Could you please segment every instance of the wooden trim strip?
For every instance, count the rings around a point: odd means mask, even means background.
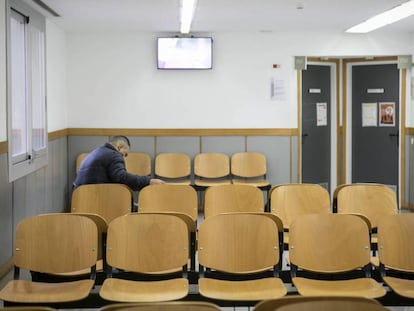
[[[48,140],[51,141],[64,137],[68,136],[68,130],[66,129],[61,129],[63,130],[58,130],[53,132],[49,132],[48,135]]]
[[[138,136],[294,136],[298,135],[298,129],[291,128],[287,129],[213,129],[118,129],[110,128],[112,129],[82,128],[69,128],[67,135],[70,136],[106,136],[115,135]]]
[[[408,135],[414,135],[414,128],[408,127],[410,128],[405,128],[405,134]]]
[[[3,154],[8,152],[8,142],[6,141],[2,142],[0,142],[0,154]]]

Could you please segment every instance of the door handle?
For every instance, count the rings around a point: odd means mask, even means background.
[[[390,133],[389,136],[392,137],[397,137],[398,138],[399,137],[399,133],[398,132],[396,133]]]
[[[306,133],[305,133],[301,135],[303,136],[301,137],[308,137],[310,135]]]

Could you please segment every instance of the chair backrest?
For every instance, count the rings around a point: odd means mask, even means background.
[[[360,214],[368,218],[371,223],[371,228],[376,228],[378,223],[378,219],[384,215],[393,215],[398,213],[398,208],[396,194],[392,189],[385,185],[379,184],[352,184],[342,188],[338,191],[337,206],[337,213],[346,214]]]
[[[79,170],[80,166],[83,161],[88,155],[90,153],[81,153],[77,156],[76,161],[76,174]]]
[[[98,230],[94,221],[87,217],[79,215],[72,215],[69,213],[57,213],[55,214],[44,214],[27,218],[21,221],[18,225],[16,231],[14,257],[14,265],[20,268],[32,271],[52,274],[72,272],[90,268],[96,264],[98,251]]]
[[[275,221],[263,214],[237,213],[231,213],[229,214],[219,214],[205,219],[200,225],[198,233],[198,256],[199,262],[202,266],[220,271],[229,273],[244,274],[254,273],[269,270],[276,266],[279,262],[280,257],[279,248],[278,228]]]
[[[186,223],[179,217],[167,214],[158,214],[136,213],[116,218],[109,225],[107,235],[107,261],[110,266],[124,270],[138,273],[159,274],[165,274],[182,270],[190,258],[189,243],[189,234]]]
[[[220,213],[239,212],[264,212],[264,200],[262,192],[259,188],[253,186],[240,184],[230,184],[228,185],[219,185],[208,188],[205,193],[204,204],[204,217],[206,218]]]
[[[230,159],[228,155],[223,153],[200,153],[194,156],[194,175],[198,177],[207,178],[221,178],[226,177],[230,175]]]
[[[183,153],[161,153],[156,156],[155,161],[155,175],[161,178],[174,179],[189,178],[191,175],[191,158],[187,154]]]
[[[307,214],[320,213],[327,214],[331,213],[330,206],[330,197],[328,191],[318,184],[284,184],[273,187],[270,192],[270,208],[271,212],[281,218],[284,225],[285,229],[289,229],[290,225],[298,216]]]
[[[383,216],[379,219],[378,228],[378,252],[379,260],[385,267],[400,271],[414,273],[414,245],[412,240],[414,236],[414,214],[410,213],[403,213],[403,214]]]
[[[120,184],[109,184],[94,184],[82,185],[76,188],[72,193],[71,212],[80,213],[90,213],[97,214],[103,217],[108,224],[115,218],[131,212],[132,202],[133,198],[131,190],[126,185]]]
[[[317,296],[286,296],[278,299],[266,300],[260,302],[254,307],[254,311],[317,311],[324,310],[347,311],[359,310],[368,311],[384,311],[388,309],[380,304],[377,300],[363,297],[346,297],[324,296],[321,297]]]
[[[100,309],[102,311],[116,311],[120,310],[125,311],[181,311],[219,311],[222,309],[217,305],[211,302],[197,301],[170,301],[166,302],[146,303],[130,303],[114,304],[105,306]]]
[[[356,270],[364,267],[370,263],[370,243],[369,230],[365,221],[356,215],[328,214],[308,214],[299,216],[292,222],[289,232],[289,253],[290,263],[306,270],[315,272],[328,273],[338,273]]]
[[[198,215],[198,201],[196,189],[189,185],[180,185],[162,184],[160,185],[150,185],[142,189],[139,194],[138,203],[139,212],[175,212],[187,214],[195,221],[197,221]]]
[[[105,219],[101,216],[97,214],[89,213],[69,213],[69,215],[78,215],[87,217],[92,220],[96,224],[98,232],[98,259],[102,259],[105,251],[105,239],[108,226],[108,224]]]
[[[142,176],[147,176],[151,175],[151,159],[150,155],[146,153],[136,152],[130,152],[126,158],[125,157],[125,162],[126,170],[130,173]]]
[[[267,172],[267,167],[266,158],[264,154],[256,152],[241,152],[235,153],[231,156],[231,174],[235,176],[242,177],[250,178],[254,177],[265,176]]]

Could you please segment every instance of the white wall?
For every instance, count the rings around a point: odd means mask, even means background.
[[[294,56],[300,55],[313,56],[335,56],[339,57],[399,55],[412,53],[412,36],[381,33],[369,35],[334,35],[327,33],[217,33],[211,34],[214,39],[214,69],[210,71],[161,71],[156,69],[156,38],[159,34],[143,33],[67,34],[68,112],[68,127],[129,128],[289,128],[297,127],[296,72],[293,68]],[[271,76],[285,83],[286,101],[270,101],[270,80]],[[281,65],[280,69],[272,69],[272,63]]]
[[[48,131],[50,132],[67,128],[67,81],[66,62],[67,58],[66,51],[66,36],[64,32],[53,23],[47,21],[46,26],[47,38],[46,42],[47,66],[47,95],[48,117]]]
[[[5,43],[6,39],[5,22],[5,0],[0,0],[0,142],[7,140],[7,132],[6,95],[6,47]]]

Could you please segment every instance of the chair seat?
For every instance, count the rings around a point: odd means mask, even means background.
[[[77,301],[85,298],[89,295],[95,281],[89,279],[76,281],[60,283],[51,283],[35,282],[23,280],[11,280],[0,292],[0,299],[6,301],[22,303],[53,303]]]
[[[200,180],[196,179],[194,183],[196,186],[207,187],[218,185],[226,185],[231,184],[231,182],[230,180],[226,180],[208,181]]]
[[[409,298],[414,298],[414,280],[397,278],[388,276],[384,276],[383,279],[386,284],[396,293],[401,296]]]
[[[71,276],[76,276],[89,274],[91,270],[89,269],[84,269],[82,270],[76,271],[64,273],[56,273],[51,275],[62,276],[66,276],[70,277]],[[103,272],[103,261],[104,260],[100,259],[96,262],[96,272]]]
[[[215,299],[241,301],[254,301],[278,298],[286,295],[287,290],[280,278],[267,278],[254,280],[238,281],[221,280],[209,278],[199,278],[199,291],[202,296]]]
[[[100,296],[106,300],[122,302],[155,302],[175,300],[180,299],[188,295],[189,289],[188,279],[180,278],[167,280],[146,282],[147,281],[135,281],[113,278],[109,278],[104,281],[99,293]]]
[[[191,185],[191,180],[187,179],[189,180],[173,181],[171,181],[165,180],[166,184],[173,185]]]
[[[270,188],[270,184],[269,181],[265,180],[250,180],[233,178],[232,183],[235,184],[246,184],[251,185],[257,187],[265,187],[269,186]]]
[[[292,278],[292,282],[302,296],[357,296],[369,298],[378,298],[385,295],[386,291],[382,285],[373,279],[367,278],[363,278],[343,280],[318,280],[299,277]]]

